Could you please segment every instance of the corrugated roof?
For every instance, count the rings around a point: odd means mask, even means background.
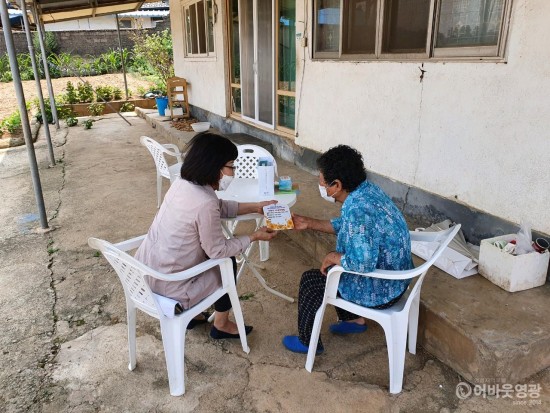
[[[44,23],[50,23],[68,20],[93,17],[97,16],[134,11],[140,8],[144,2],[133,0],[36,0],[38,8],[38,12],[41,16]],[[30,8],[32,1],[26,0]]]

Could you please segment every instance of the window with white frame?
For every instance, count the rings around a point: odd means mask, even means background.
[[[507,18],[512,0],[314,0],[314,58],[340,59],[345,60],[392,59],[468,58],[502,58],[507,31]]]
[[[214,19],[213,0],[200,0],[188,3],[183,5],[183,14],[185,34],[185,54],[190,57],[201,56],[214,56],[214,37],[213,33]]]

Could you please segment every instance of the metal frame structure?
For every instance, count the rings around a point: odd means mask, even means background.
[[[45,114],[45,105],[36,61],[34,57],[34,50],[30,30],[30,24],[27,10],[31,11],[31,18],[37,29],[46,80],[52,113],[57,129],[59,129],[59,122],[55,105],[53,89],[46,57],[44,41],[44,23],[49,23],[133,11],[139,9],[145,1],[127,0],[18,0],[18,4],[22,12],[25,31],[40,103],[40,108],[43,115],[47,143],[51,168],[56,165],[50,133]],[[0,15],[7,52],[9,59],[21,120],[23,133],[28,156],[30,169],[41,228],[46,231],[49,227],[45,207],[37,161],[31,134],[29,117],[26,108],[26,103],[21,80],[11,26],[5,0],[0,0]],[[125,87],[127,93],[126,78]]]

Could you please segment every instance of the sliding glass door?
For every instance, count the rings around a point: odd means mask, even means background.
[[[273,1],[265,0],[239,0],[240,52],[241,92],[242,116],[250,120],[274,129],[274,83],[273,10]]]

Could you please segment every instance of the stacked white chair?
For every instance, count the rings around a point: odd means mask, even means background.
[[[243,317],[236,289],[233,271],[233,265],[230,258],[220,259],[211,259],[184,271],[172,274],[162,274],[141,263],[125,252],[138,248],[146,235],[115,244],[96,238],[89,238],[88,243],[91,247],[100,251],[114,268],[123,286],[126,300],[129,350],[129,369],[134,370],[136,366],[136,314],[138,309],[159,320],[169,381],[170,394],[174,396],[184,395],[185,389],[184,354],[186,327],[193,318],[210,307],[221,297],[227,293],[230,298],[241,341],[243,351],[249,354]],[[165,281],[179,281],[188,279],[198,276],[206,270],[219,265],[221,273],[222,286],[209,296],[194,306],[173,317],[166,316],[162,310],[157,297],[152,292],[146,280],[145,275]]]
[[[182,164],[182,155],[177,145],[171,144],[161,144],[151,138],[142,135],[140,139],[141,144],[147,148],[153,157],[156,166],[157,178],[157,207],[160,207],[162,190],[162,179],[164,178],[169,179],[171,184],[179,176]],[[166,160],[165,155],[169,155],[176,158],[177,163],[169,166],[168,162]]]
[[[420,295],[421,286],[427,272],[458,232],[461,225],[457,225],[446,230],[437,232],[409,232],[412,240],[431,242],[440,242],[439,246],[430,259],[418,267],[405,271],[398,271],[376,270],[370,273],[363,274],[345,270],[340,266],[335,266],[328,272],[324,297],[321,305],[316,314],[305,367],[308,372],[312,371],[325,308],[329,304],[339,307],[352,313],[378,322],[382,327],[385,333],[388,351],[390,382],[389,391],[393,394],[400,393],[402,389],[407,338],[408,332],[408,346],[410,354],[415,354],[417,337]],[[395,280],[412,279],[419,277],[414,284],[409,285],[408,290],[396,304],[386,309],[377,309],[367,308],[345,300],[337,296],[340,277],[343,272],[361,275],[367,277]]]
[[[235,178],[258,179],[257,167],[259,158],[268,158],[274,166],[275,176],[278,176],[277,165],[273,156],[265,149],[259,146],[250,144],[237,145],[238,152],[238,156],[234,163],[235,169]],[[233,233],[234,232],[239,221],[245,221],[254,220],[256,223],[256,227],[260,227],[263,222],[263,215],[257,214],[249,214],[238,217],[227,224]],[[269,241],[259,241],[260,255],[260,261],[265,261],[269,259]]]

